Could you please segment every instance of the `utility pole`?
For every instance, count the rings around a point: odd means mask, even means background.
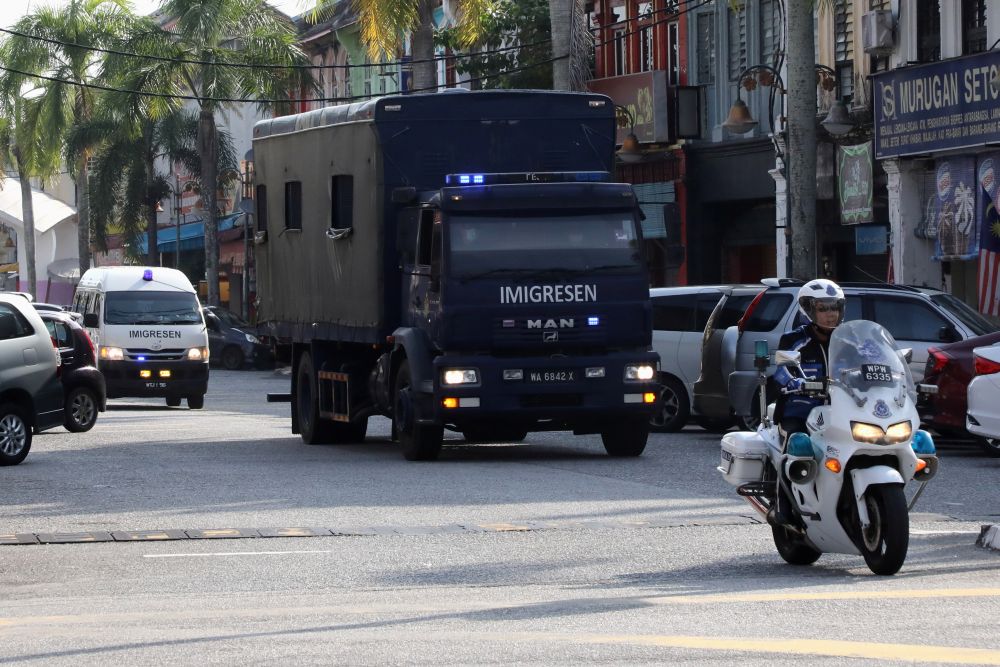
[[[808,280],[818,276],[817,256],[816,197],[816,144],[817,138],[816,125],[817,103],[816,99],[815,42],[813,13],[814,3],[807,0],[787,0],[785,4],[787,31],[786,53],[787,93],[787,149],[785,159],[788,187],[788,223],[791,228],[791,241],[789,251],[791,259],[790,277]]]

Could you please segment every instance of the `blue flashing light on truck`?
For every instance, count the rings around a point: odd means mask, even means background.
[[[660,395],[655,373],[659,357],[651,350],[651,312],[637,201],[630,185],[609,182],[614,163],[615,116],[612,102],[603,95],[537,91],[486,91],[388,97],[259,122],[254,129],[258,319],[266,333],[291,343],[291,392],[268,397],[291,402],[292,430],[309,443],[361,442],[370,415],[386,415],[407,460],[429,460],[439,456],[444,429],[462,432],[468,441],[517,441],[533,431],[558,430],[599,434],[610,456],[637,456],[643,451]]]

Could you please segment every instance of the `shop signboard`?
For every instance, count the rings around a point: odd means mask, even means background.
[[[837,166],[841,224],[853,224],[873,222],[873,176],[871,150],[871,142],[861,144],[852,146],[839,146],[837,152]]]
[[[991,51],[969,56],[888,71],[873,76],[873,98],[875,141],[875,157],[879,159],[963,148],[1000,142],[1000,51]]]
[[[888,239],[887,228],[883,225],[860,225],[855,228],[856,255],[875,255],[886,254],[888,250]]]
[[[591,91],[609,96],[615,104],[626,108],[634,121],[634,127],[624,126],[617,129],[616,143],[621,144],[630,131],[634,132],[640,143],[669,143],[671,140],[668,107],[668,90],[665,70],[655,70],[635,74],[591,80],[587,85]]]

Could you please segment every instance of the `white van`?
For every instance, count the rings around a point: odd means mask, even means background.
[[[197,295],[189,279],[179,270],[161,267],[116,266],[94,268],[85,272],[76,289],[72,310],[83,313],[85,326],[97,350],[98,366],[106,380],[108,398],[131,396],[148,397],[165,397],[168,406],[178,407],[183,397],[191,409],[202,409],[209,378],[208,335]]]

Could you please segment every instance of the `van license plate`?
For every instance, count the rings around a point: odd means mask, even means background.
[[[163,382],[146,382],[145,385],[146,388],[166,388],[168,383]]]
[[[527,372],[529,382],[538,383],[559,382],[572,382],[576,380],[576,370],[531,370]]]

